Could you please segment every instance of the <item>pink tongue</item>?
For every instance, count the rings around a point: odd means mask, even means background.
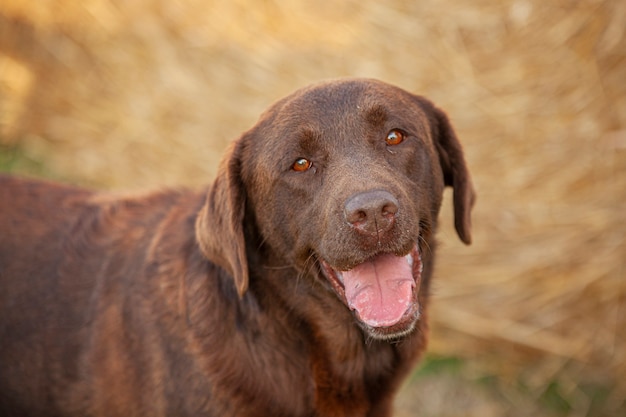
[[[411,304],[413,297],[413,287],[415,283],[412,274],[412,268],[406,257],[400,257],[389,254],[384,254],[376,257],[348,271],[342,272],[346,297],[349,307],[357,312],[360,319],[365,323],[373,327],[387,327],[398,323]]]

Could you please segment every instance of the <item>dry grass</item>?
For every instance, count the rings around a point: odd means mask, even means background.
[[[432,351],[465,357],[498,377],[524,381],[530,392],[541,393],[555,381],[571,403],[570,415],[588,415],[592,396],[584,389],[589,383],[611,387],[602,407],[606,415],[623,413],[626,390],[626,78],[626,4],[622,0],[546,1],[537,0],[387,1],[274,0],[229,2],[140,0],[125,2],[55,0],[47,2],[4,0],[0,6],[0,140],[6,152],[18,147],[25,160],[41,161],[46,172],[55,177],[107,187],[130,188],[168,184],[201,184],[210,181],[224,146],[250,125],[269,103],[303,85],[322,78],[345,76],[373,76],[428,96],[449,113],[464,144],[480,198],[474,215],[475,244],[467,249],[454,239],[449,205],[443,215],[442,246],[433,309]]]

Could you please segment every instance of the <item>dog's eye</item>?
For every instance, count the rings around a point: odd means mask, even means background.
[[[311,168],[312,164],[312,162],[305,158],[299,158],[294,162],[292,166],[292,170],[299,172],[302,172],[306,171]]]
[[[403,142],[405,137],[403,132],[397,129],[392,129],[388,134],[386,138],[386,143],[391,146],[401,144],[399,143]]]

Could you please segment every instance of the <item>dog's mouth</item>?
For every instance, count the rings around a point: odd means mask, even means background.
[[[418,296],[421,280],[423,265],[418,245],[414,245],[410,252],[402,257],[391,253],[382,253],[374,256],[348,270],[342,271],[335,269],[324,260],[320,260],[323,274],[339,297],[354,314],[362,328],[372,337],[379,339],[388,339],[401,337],[411,332],[419,318],[420,310]]]

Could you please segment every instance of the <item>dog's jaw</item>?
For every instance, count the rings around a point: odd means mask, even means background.
[[[384,340],[398,339],[411,333],[420,317],[420,306],[418,301],[423,265],[418,245],[414,245],[411,251],[403,257],[385,253],[378,254],[360,265],[356,265],[348,271],[340,271],[321,258],[319,260],[321,273],[345,306],[352,311],[358,324],[369,338]],[[368,269],[368,272],[361,272],[362,269]],[[368,276],[355,277],[359,274]]]

